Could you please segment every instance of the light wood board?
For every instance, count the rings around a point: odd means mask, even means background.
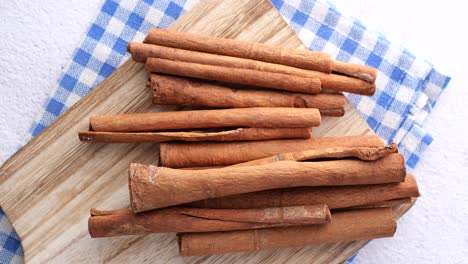
[[[160,107],[152,105],[150,91],[145,86],[147,75],[142,65],[127,60],[120,68],[49,127],[4,164],[0,171],[0,204],[21,237],[26,263],[260,263],[339,263],[344,261],[367,242],[341,243],[301,248],[205,257],[179,257],[175,234],[159,234],[98,239],[91,239],[87,231],[87,220],[90,208],[113,209],[128,206],[127,171],[129,163],[136,162],[157,164],[159,144],[85,144],[78,141],[77,131],[87,128],[89,119],[92,115],[175,110],[172,106]],[[221,0],[201,2],[173,24],[170,29],[230,38],[249,40],[294,48],[304,48],[298,38],[268,1],[238,1]],[[356,111],[348,104],[346,116],[339,118],[324,118],[322,127],[314,130],[314,135],[364,135],[373,133]],[[394,212],[398,218],[411,206],[403,206]]]

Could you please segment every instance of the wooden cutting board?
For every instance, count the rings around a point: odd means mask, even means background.
[[[175,234],[158,234],[97,239],[91,239],[87,231],[87,220],[90,208],[112,209],[128,207],[127,170],[129,163],[134,162],[158,164],[159,144],[87,144],[78,142],[77,130],[88,128],[88,117],[93,115],[174,110],[178,108],[167,106],[163,107],[151,105],[150,92],[145,86],[147,75],[142,65],[127,60],[120,68],[49,127],[4,164],[0,171],[0,204],[21,238],[27,263],[241,263],[284,263],[342,263],[368,242],[330,244],[296,249],[273,250],[255,253],[244,253],[205,257],[179,257]],[[305,48],[277,11],[268,1],[219,1],[203,1],[174,23],[170,29],[230,38],[256,41],[274,45],[296,48]],[[367,135],[373,133],[356,111],[348,104],[346,116],[339,118],[324,118],[322,127],[314,130],[315,136],[348,135]],[[412,206],[398,207],[394,214],[399,217]]]

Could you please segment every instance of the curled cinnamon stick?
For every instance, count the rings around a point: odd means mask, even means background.
[[[394,153],[375,161],[366,161],[346,159],[330,161],[312,162],[280,161],[269,164],[243,167],[227,167],[215,169],[199,170],[182,170],[131,163],[129,170],[129,186],[131,207],[134,212],[140,212],[200,200],[236,194],[270,189],[303,186],[332,186],[370,184],[374,184],[405,181],[405,168],[404,159],[400,154]]]
[[[240,128],[236,129],[226,130],[215,132],[192,131],[190,132],[107,132],[85,131],[79,131],[79,139],[84,142],[120,143],[164,142],[171,141],[239,141],[262,140],[278,139],[297,138],[310,138],[312,134],[311,128]]]
[[[219,38],[188,33],[157,29],[152,28],[143,42],[164,46],[188,50],[217,54],[263,61],[293,66],[295,67],[331,73],[331,59],[329,55],[323,52],[276,47],[258,43],[231,39]]]
[[[396,230],[396,222],[393,218],[391,208],[377,208],[373,209],[354,210],[332,213],[332,219],[331,223],[322,225],[314,225],[294,227],[274,228],[238,231],[199,233],[186,233],[178,234],[179,250],[180,255],[185,256],[199,256],[249,251],[254,251],[293,247],[300,247],[308,245],[316,245],[326,243],[333,243],[346,241],[365,240],[384,237],[392,237]]]
[[[128,44],[128,49],[135,61],[145,63],[148,57],[208,65],[213,65],[232,68],[247,69],[263,72],[276,73],[307,78],[319,78],[323,89],[367,95],[373,95],[376,87],[375,83],[366,81],[359,79],[337,74],[329,74],[318,71],[314,71],[306,70],[285,65],[271,63],[255,60],[220,55],[173,48],[141,43],[132,42]],[[365,66],[350,64],[343,64],[346,66],[358,71]]]
[[[311,108],[317,108],[322,116],[343,116],[345,111],[346,98],[341,94],[323,94],[311,95],[307,94],[260,90],[244,90],[232,89],[219,84],[201,82],[190,79],[173,76],[155,74],[151,74],[147,86],[153,90],[153,103],[161,105],[186,105],[216,108],[235,108],[258,107],[288,107]]]
[[[321,120],[319,111],[316,109],[280,108],[246,108],[234,109],[212,110],[202,110],[148,113],[127,114],[103,116],[94,116],[90,118],[90,128],[95,131],[108,132],[155,131],[181,129],[208,128],[237,127],[283,128],[293,128],[318,126]]]
[[[320,79],[316,78],[312,78],[295,76],[278,73],[265,72],[254,70],[238,68],[233,68],[221,66],[170,60],[157,58],[148,58],[146,64],[146,70],[150,72],[154,72],[175,75],[190,77],[202,79],[213,80],[231,83],[261,87],[280,90],[313,94],[318,94],[321,90],[321,86]]]
[[[273,208],[251,209],[215,209],[193,208],[172,208],[157,210],[135,214],[129,210],[101,211],[95,209],[91,209],[91,216],[88,220],[88,230],[92,238],[126,235],[134,235],[152,233],[181,232],[206,232],[251,229],[286,226],[300,225],[321,224],[330,222],[330,211],[326,205],[313,205],[311,206],[300,206]]]
[[[291,152],[313,149],[317,149],[339,147],[383,147],[385,143],[377,136],[347,136],[343,137],[317,137],[304,140],[276,140],[262,141],[219,143],[212,142],[208,143],[162,143],[160,146],[160,166],[176,168],[191,167],[218,166],[224,166],[272,156],[280,153]],[[205,154],[210,152],[210,156]]]
[[[392,153],[398,153],[398,149],[397,144],[393,143],[384,147],[342,147],[319,149],[315,149],[296,152],[292,152],[279,154],[269,157],[232,165],[231,167],[241,167],[266,164],[282,160],[305,161],[319,159],[333,159],[353,157],[363,160],[376,160]]]
[[[416,180],[413,175],[408,174],[403,182],[371,185],[335,186],[313,187],[300,187],[268,190],[222,197],[207,199],[186,204],[184,206],[204,208],[233,209],[259,208],[270,207],[293,206],[312,204],[327,204],[330,209],[336,209],[367,205],[371,205],[385,201],[411,197],[419,197],[419,192]]]

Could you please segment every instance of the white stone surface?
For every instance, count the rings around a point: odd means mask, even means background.
[[[57,81],[62,71],[71,60],[72,54],[84,38],[88,28],[99,12],[103,0],[33,1],[20,0],[16,1],[0,0],[0,156],[0,164],[17,151],[19,147],[29,140],[29,130],[33,122],[45,105],[47,99],[57,86]]]
[[[417,55],[425,57],[436,65],[438,69],[453,77],[448,89],[441,97],[432,114],[426,122],[435,139],[414,172],[418,177],[422,196],[412,210],[400,220],[398,230],[394,238],[375,240],[361,251],[355,263],[468,263],[468,187],[466,178],[468,169],[468,140],[465,133],[468,133],[468,93],[465,87],[468,83],[468,44],[464,26],[468,25],[468,12],[463,1],[412,1],[332,0],[342,12],[357,17],[370,28],[383,33],[391,40],[404,46]],[[103,0],[35,1],[18,0],[14,1],[0,0],[0,165],[28,139],[30,125],[44,105],[47,97],[54,89],[62,69],[68,64],[75,49],[83,38],[88,27],[98,13]]]

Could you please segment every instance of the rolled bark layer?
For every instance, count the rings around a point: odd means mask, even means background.
[[[162,143],[160,146],[160,166],[175,168],[192,167],[217,166],[225,166],[253,160],[272,156],[281,153],[315,149],[339,147],[383,147],[385,143],[377,136],[347,136],[345,137],[317,137],[304,140],[276,140],[249,142],[213,143]]]
[[[88,221],[88,230],[92,238],[126,235],[133,235],[153,233],[180,232],[206,232],[251,229],[285,226],[318,224],[322,224],[330,222],[330,211],[326,205],[312,205],[310,206],[302,206],[271,208],[251,209],[215,209],[193,208],[172,208],[157,210],[135,214],[129,210],[100,211],[93,209],[91,211],[91,216]]]
[[[238,128],[238,129],[215,132],[191,131],[193,132],[111,132],[79,131],[79,137],[81,141],[86,142],[119,143],[134,143],[155,142],[180,141],[242,141],[261,140],[282,139],[301,138],[306,139],[311,137],[312,133],[311,128]]]
[[[307,78],[319,78],[323,89],[366,95],[373,95],[375,91],[376,86],[374,82],[370,82],[360,79],[337,74],[329,74],[318,71],[311,71],[285,65],[271,63],[255,60],[220,55],[173,48],[156,45],[132,42],[128,44],[128,49],[131,54],[133,59],[138,62],[146,62],[148,57],[208,65],[213,65],[232,68],[247,69],[263,72],[276,73]],[[361,70],[371,71],[364,66],[337,62],[343,68],[349,72],[349,68],[359,72]]]
[[[293,108],[246,108],[234,109],[212,110],[204,110],[182,111],[128,114],[102,116],[94,116],[90,118],[90,124],[91,130],[103,132],[127,132],[172,130],[179,129],[210,128],[239,127],[280,128],[295,128],[314,127],[320,125],[320,114],[317,109]]]
[[[320,159],[357,158],[363,160],[376,160],[392,153],[398,153],[398,149],[397,144],[393,143],[384,147],[342,147],[318,149],[307,150],[303,151],[278,154],[270,157],[250,161],[233,165],[229,167],[241,167],[266,164],[282,160],[305,161],[310,161]]]
[[[242,193],[279,188],[285,188],[303,186],[334,186],[387,183],[404,181],[406,172],[404,159],[402,155],[395,153],[375,161],[366,161],[346,159],[332,161],[310,162],[280,161],[269,164],[243,167],[226,167],[217,169],[197,170],[182,170],[131,163],[129,170],[129,187],[131,208],[135,213],[200,200]]]
[[[373,208],[390,207],[411,203],[415,201],[416,197],[403,197],[405,198],[401,198],[383,201],[376,202],[364,205],[349,207],[346,209],[362,209]]]
[[[314,187],[300,187],[281,189],[276,189],[228,196],[203,200],[184,205],[185,206],[203,208],[232,209],[263,208],[268,207],[294,206],[313,204],[326,204],[331,209],[337,209],[368,205],[374,205],[384,201],[420,196],[416,180],[413,175],[408,174],[403,182],[399,183],[393,183],[370,185],[338,186]]]
[[[190,79],[173,76],[155,74],[151,74],[147,86],[153,90],[153,103],[161,105],[185,105],[215,108],[237,108],[260,107],[287,107],[310,108],[317,108],[322,116],[343,116],[345,112],[346,99],[343,94],[323,94],[312,95],[300,93],[293,93],[276,91],[235,89],[229,88],[220,84],[201,82]]]
[[[384,237],[391,237],[395,233],[397,225],[392,215],[392,210],[388,208],[355,210],[332,213],[332,220],[330,224],[277,228],[273,228],[253,230],[220,232],[198,233],[186,233],[178,234],[179,250],[180,255],[185,256],[199,256],[221,254],[237,252],[244,252],[304,246],[309,245],[317,245],[325,243],[332,243],[348,241],[365,240]]]
[[[331,65],[332,61],[329,54],[322,52],[299,49],[295,49],[276,47],[258,43],[231,39],[219,38],[188,33],[157,29],[152,28],[149,32],[144,42],[163,46],[222,55],[251,59],[292,66],[305,69],[314,70],[331,73]]]
[[[280,90],[313,94],[318,94],[321,90],[321,84],[320,79],[316,78],[302,77],[277,73],[265,72],[254,70],[239,68],[235,68],[187,62],[155,58],[148,58],[146,65],[146,70],[150,72],[154,72],[175,75],[190,77],[209,80],[213,80],[237,84],[247,85]]]

